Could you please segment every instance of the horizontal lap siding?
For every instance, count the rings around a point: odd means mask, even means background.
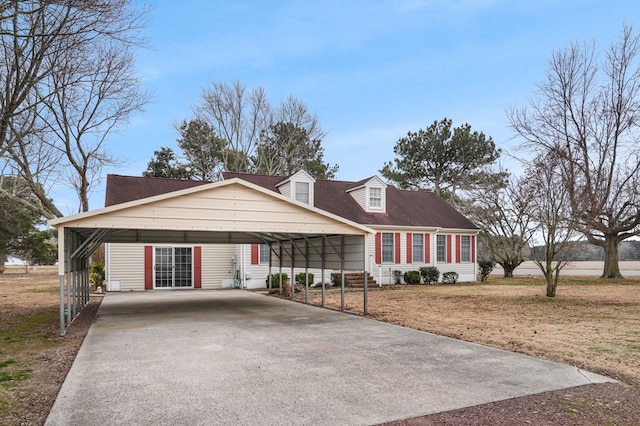
[[[120,281],[121,285],[121,291],[144,291],[144,244],[123,244],[111,243],[109,246],[109,263],[108,268],[109,276],[106,278],[111,281]]]
[[[222,288],[222,279],[232,279],[234,272],[234,266],[231,258],[235,255],[235,245],[202,245],[202,289],[213,289]]]

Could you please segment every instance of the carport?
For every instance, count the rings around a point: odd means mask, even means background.
[[[58,230],[58,246],[60,297],[60,333],[64,336],[66,328],[89,301],[89,258],[102,243],[122,243],[223,244],[268,244],[272,254],[269,268],[289,268],[300,268],[330,269],[342,271],[341,306],[344,311],[344,271],[363,271],[365,279],[364,302],[364,314],[367,310],[367,236],[376,232],[371,229],[240,179],[236,178],[158,195],[49,221]],[[322,286],[324,303],[324,282]]]

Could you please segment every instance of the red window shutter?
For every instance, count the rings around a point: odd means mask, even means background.
[[[452,239],[451,235],[447,235],[446,238],[446,261],[447,263],[451,263],[452,259]]]
[[[475,235],[471,236],[471,262],[474,263],[475,263]]]
[[[397,264],[401,263],[401,258],[400,239],[400,233],[395,233],[395,263]]]
[[[412,264],[412,234],[407,232],[406,237],[406,250],[407,258],[406,263],[410,264],[411,262]]]
[[[461,262],[461,237],[460,235],[456,235],[456,262],[459,263]]]
[[[252,244],[251,247],[251,265],[255,265],[259,264],[259,253],[260,249],[259,244]]]
[[[375,260],[376,264],[380,265],[382,263],[381,260],[381,233],[377,232],[375,236]]]
[[[431,260],[430,255],[430,233],[429,235],[428,233],[424,235],[424,242],[425,246],[424,248],[425,252],[424,257],[424,262],[428,264],[429,264]]]
[[[144,246],[144,290],[152,290],[153,288],[154,277],[153,260],[153,246]]]
[[[195,246],[193,250],[194,275],[193,280],[194,288],[202,288],[202,259],[201,246]]]

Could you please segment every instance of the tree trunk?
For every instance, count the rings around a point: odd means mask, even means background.
[[[504,273],[504,278],[513,278],[513,273],[516,268],[519,264],[520,263],[508,262],[501,262],[503,263],[498,263],[502,266]]]
[[[618,248],[620,240],[615,236],[605,236],[604,246],[603,244],[604,252],[604,269],[601,278],[611,279],[624,278],[620,273],[618,255]]]

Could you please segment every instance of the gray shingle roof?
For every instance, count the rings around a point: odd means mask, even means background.
[[[368,178],[358,182],[344,181],[317,180],[315,184],[314,206],[318,208],[360,224],[374,226],[403,226],[477,230],[476,226],[453,207],[431,191],[414,191],[400,190],[388,184],[386,191],[386,213],[373,213],[365,211],[347,191],[368,181]],[[126,176],[110,174],[107,179],[105,206],[110,206],[205,184],[211,182]],[[278,193],[277,185],[287,177],[225,172],[223,175],[224,179],[238,178]]]

